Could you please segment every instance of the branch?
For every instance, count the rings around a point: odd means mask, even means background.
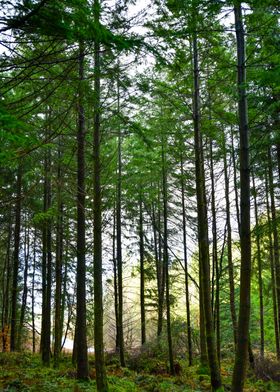
[[[47,0],[41,0],[33,10],[19,19],[11,19],[8,21],[7,22],[7,26],[0,29],[0,33],[4,32],[10,29],[21,29],[28,20],[38,13],[43,6],[49,1]]]

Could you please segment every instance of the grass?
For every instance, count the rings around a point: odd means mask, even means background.
[[[31,391],[46,392],[60,391],[63,392],[83,392],[96,391],[94,364],[93,366],[94,358],[90,358],[90,371],[91,379],[86,382],[80,382],[76,380],[76,372],[71,363],[71,358],[68,356],[63,357],[59,369],[48,368],[41,366],[40,356],[27,353],[0,353],[0,391],[7,392],[14,392],[18,391],[27,392]],[[198,365],[189,368],[184,360],[179,362],[181,373],[173,378],[168,373],[166,364],[161,360],[139,357],[139,361],[134,358],[132,368],[121,368],[118,364],[115,358],[108,361],[107,369],[110,392],[134,392],[138,391],[155,392],[162,392],[166,391],[173,392],[197,392],[210,391],[210,377],[207,368],[202,368]],[[275,392],[280,392],[280,383],[276,382],[258,379],[254,373],[250,373],[243,392],[264,392],[268,391]],[[232,373],[232,362],[222,362],[221,370],[225,389],[229,391]],[[137,367],[137,363],[139,363],[139,370]]]

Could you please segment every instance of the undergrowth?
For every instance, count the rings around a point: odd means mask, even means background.
[[[107,369],[110,392],[134,392],[138,391],[155,392],[177,392],[181,391],[190,392],[211,391],[209,369],[198,364],[188,368],[186,359],[182,359],[176,362],[179,370],[177,375],[173,377],[169,375],[167,362],[161,357],[152,356],[149,351],[141,350],[127,358],[127,369],[119,366],[118,358],[114,355],[107,355]],[[60,391],[65,392],[83,392],[96,391],[94,364],[94,357],[90,357],[90,380],[86,382],[80,382],[76,380],[76,370],[72,365],[70,356],[64,356],[61,361],[59,369],[42,367],[39,355],[34,355],[30,353],[0,353],[0,392],[29,392],[33,391],[44,392]],[[278,363],[269,359],[262,361],[257,358],[254,370],[249,370],[244,392],[280,392],[280,368]],[[230,390],[230,385],[233,365],[232,361],[222,361],[221,370],[225,391]]]

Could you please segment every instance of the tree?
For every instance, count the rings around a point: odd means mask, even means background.
[[[96,374],[97,390],[101,392],[108,390],[106,375],[104,358],[103,325],[103,305],[102,272],[102,236],[101,197],[100,176],[101,172],[100,161],[100,76],[100,41],[98,36],[96,36],[94,44],[94,63],[95,67],[94,80],[94,122],[93,145],[94,170],[93,179],[93,195],[94,241],[94,295],[95,299],[94,308],[94,340],[96,364]],[[100,4],[98,0],[94,0],[94,20],[97,27],[100,23]]]
[[[86,252],[85,235],[85,155],[84,151],[85,145],[85,134],[86,130],[85,125],[84,100],[84,65],[85,59],[84,48],[84,44],[81,42],[79,46],[79,79],[78,116],[77,143],[77,227],[77,312],[76,329],[77,355],[77,377],[80,379],[86,379],[89,377],[88,370],[87,346],[86,323],[86,273],[85,256]]]
[[[240,294],[237,344],[233,377],[232,382],[232,391],[236,392],[243,391],[243,387],[245,378],[248,351],[249,337],[250,303],[251,262],[250,203],[250,181],[249,146],[248,115],[246,91],[245,39],[242,15],[241,1],[237,1],[234,6],[237,49],[238,75],[238,106],[239,120],[240,154],[240,212],[241,216],[240,223],[241,266],[240,283]]]
[[[12,351],[16,351],[17,347],[17,316],[18,294],[18,281],[19,263],[20,241],[21,219],[21,206],[22,202],[21,200],[22,178],[22,171],[23,169],[21,163],[19,163],[17,172],[16,195],[15,221],[14,240],[13,263],[12,295],[11,318],[11,326],[10,349]]]

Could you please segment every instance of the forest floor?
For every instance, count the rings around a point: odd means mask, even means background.
[[[42,367],[39,356],[28,353],[0,353],[0,391],[6,392],[27,391],[51,392],[55,391],[70,392],[87,392],[96,390],[95,384],[94,359],[90,357],[90,372],[91,380],[86,382],[78,382],[75,377],[76,373],[69,356],[63,357],[59,369]],[[115,358],[110,358],[107,365],[108,379],[110,392],[125,392],[140,391],[155,392],[168,391],[172,392],[183,391],[210,391],[210,378],[207,369],[201,368],[198,364],[188,368],[186,361],[177,362],[177,366],[179,374],[173,378],[166,372],[166,364],[155,358],[142,360],[134,359],[130,364],[130,368],[120,368]],[[280,377],[280,368],[278,364],[271,365],[271,361],[269,364],[259,365],[258,378],[255,372],[249,371],[244,392],[264,392],[269,391],[280,392],[280,382],[271,380]],[[232,373],[233,363],[224,361],[221,366],[221,370],[225,391],[229,391]]]

